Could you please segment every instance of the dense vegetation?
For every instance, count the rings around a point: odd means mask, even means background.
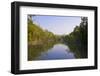
[[[69,33],[71,34],[65,35],[61,35],[63,36],[56,35],[51,32],[47,30],[42,29],[39,25],[35,24],[32,20],[30,15],[30,18],[28,18],[28,48],[29,52],[28,50],[29,55],[28,60],[32,60],[34,58],[31,56],[35,55],[33,56],[40,54],[42,50],[43,52],[43,50],[45,51],[50,47],[52,47],[52,44],[58,43],[61,42],[59,43],[63,43],[67,45],[68,45],[72,52],[73,51],[75,53],[75,57],[78,58],[87,58],[88,53],[87,50],[87,44],[88,46],[87,40],[88,36],[87,38],[87,28],[88,24],[87,17],[82,17],[81,19],[81,23],[77,26],[74,28],[73,32]],[[32,47],[33,48],[36,50],[35,53],[32,51]],[[37,45],[41,45],[42,46],[37,46]],[[37,50],[38,49],[40,50]]]
[[[38,26],[40,25],[36,25],[34,22],[33,23],[31,19],[28,19],[28,44],[31,45],[37,45],[44,44],[50,42],[56,41],[56,37],[57,38],[53,33],[48,31],[49,30],[44,30],[40,27]]]
[[[67,46],[71,47],[69,48],[73,50],[72,51],[77,53],[79,54],[74,54],[78,56],[75,56],[79,58],[82,57],[87,57],[87,53],[88,55],[87,50],[87,44],[88,46],[87,40],[88,36],[87,38],[87,28],[88,24],[87,17],[83,17],[82,16],[80,25],[75,27],[73,32],[72,32],[68,35],[67,35],[63,38],[65,43],[69,45]]]

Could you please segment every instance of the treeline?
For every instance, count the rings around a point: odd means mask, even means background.
[[[74,52],[75,56],[78,58],[87,58],[88,54],[87,48],[88,44],[88,40],[87,40],[88,38],[88,34],[87,36],[88,32],[87,28],[88,26],[88,21],[87,17],[81,17],[81,23],[77,26],[74,28],[73,32],[69,33],[71,34],[65,35],[61,35],[63,36],[56,35],[51,32],[50,32],[47,30],[42,29],[41,27],[33,22],[31,16],[29,16],[28,21],[28,45],[40,45],[44,44],[48,45],[48,44],[52,43],[52,44],[57,42],[59,43],[63,43],[69,46],[70,50]]]
[[[29,17],[28,20],[28,44],[31,45],[37,45],[44,44],[50,42],[56,41],[56,37],[57,38],[53,33],[48,31],[49,30],[44,30],[38,25],[33,22],[31,17]]]
[[[79,26],[76,26],[73,31],[73,33],[72,31],[69,35],[65,35],[63,38],[63,39],[65,43],[66,44],[67,44],[72,51],[76,53],[78,54],[75,54],[77,58],[87,58],[88,52],[87,51],[87,47],[88,43],[87,42],[88,37],[87,33],[88,35],[87,31],[88,33],[87,29],[88,25],[88,21],[87,17],[81,17],[81,24],[80,22]]]

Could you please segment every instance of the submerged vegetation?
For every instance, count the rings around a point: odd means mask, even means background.
[[[77,26],[76,26],[72,32],[70,34],[66,35],[61,35],[63,36],[56,35],[51,32],[47,30],[42,29],[39,25],[36,24],[32,21],[31,16],[29,16],[28,21],[28,60],[32,60],[33,58],[35,61],[35,57],[37,57],[37,55],[41,54],[42,51],[46,51],[47,49],[51,47],[56,43],[62,43],[66,45],[68,45],[72,52],[74,52],[76,58],[85,58],[89,57],[86,55],[88,55],[87,46],[88,45],[87,40],[87,34],[88,30],[87,32],[88,21],[87,17],[81,17],[81,23]]]

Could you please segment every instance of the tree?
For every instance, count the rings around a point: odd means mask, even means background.
[[[83,53],[84,54],[80,56],[85,57],[87,57],[87,31],[88,21],[87,17],[81,17],[81,23],[79,24],[80,25],[75,27],[73,33],[72,31],[69,35],[65,35],[64,40],[67,45],[68,43],[68,45],[71,49],[76,51],[79,52]],[[80,51],[77,51],[78,50]]]

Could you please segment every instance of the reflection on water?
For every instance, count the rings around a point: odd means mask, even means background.
[[[34,45],[28,46],[28,60],[46,60],[59,59],[71,59],[75,58],[74,53],[71,52],[67,45],[63,44],[60,43],[60,44],[55,43],[57,44],[53,43],[48,43],[50,44],[38,45]]]
[[[88,54],[87,47],[83,45],[79,44],[81,45],[77,44],[76,45],[74,44],[68,44],[68,46],[70,49],[74,54],[76,58],[88,58]]]
[[[73,53],[69,50],[68,46],[67,46],[63,44],[55,44],[52,48],[48,49],[49,50],[44,53],[40,53],[42,54],[38,57],[36,58],[39,60],[46,60],[59,59],[71,59],[75,58]]]
[[[28,45],[28,59],[29,61],[36,60],[51,60],[55,59],[53,60],[58,59],[69,59],[82,58],[86,58],[86,54],[83,52],[79,51],[79,48],[77,51],[77,48],[76,50],[74,46],[70,46],[66,44],[58,43],[52,43],[54,42],[46,44],[38,45]]]

